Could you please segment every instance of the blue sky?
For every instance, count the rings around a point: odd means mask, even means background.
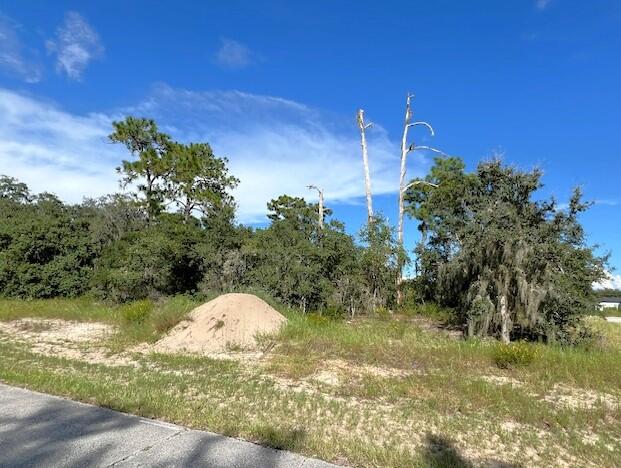
[[[596,205],[583,218],[591,242],[612,251],[612,265],[621,270],[621,152],[618,141],[621,118],[621,3],[611,0],[587,2],[566,0],[350,2],[243,2],[135,1],[49,2],[0,0],[0,171],[21,178],[37,191],[50,190],[69,201],[117,190],[114,168],[124,153],[104,141],[112,120],[130,113],[155,117],[164,129],[180,140],[209,141],[218,154],[229,157],[233,172],[243,180],[237,194],[241,222],[262,222],[266,200],[280,193],[311,196],[304,186],[310,183],[324,185],[330,207],[355,232],[364,219],[363,187],[355,112],[361,106],[375,125],[369,136],[376,207],[395,220],[398,157],[405,93],[415,92],[415,117],[432,122],[437,134],[432,140],[421,131],[411,134],[416,141],[464,158],[470,169],[495,152],[502,152],[506,161],[524,168],[541,167],[545,172],[542,196],[554,195],[562,204],[577,184]],[[429,155],[418,154],[410,159],[409,175],[422,175],[429,166]],[[406,223],[406,238],[409,246],[417,239],[413,221]]]

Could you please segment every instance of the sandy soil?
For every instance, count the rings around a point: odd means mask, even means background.
[[[176,326],[163,338],[154,345],[153,350],[159,352],[212,354],[225,351],[232,348],[237,349],[254,349],[257,344],[256,339],[258,335],[275,333],[286,322],[286,318],[258,297],[248,294],[231,293],[223,295],[194,309],[190,314],[188,319],[181,322]]]
[[[116,331],[113,326],[97,322],[87,322],[67,321],[59,319],[20,319],[6,322],[0,322],[0,340],[4,339],[26,343],[32,351],[44,355],[79,359],[94,363],[103,362],[110,364],[126,364],[128,360],[120,357],[112,358],[108,357],[102,341]]]

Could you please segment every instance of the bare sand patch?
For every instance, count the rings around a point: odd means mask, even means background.
[[[87,322],[67,321],[59,319],[20,319],[7,322],[0,322],[0,331],[12,335],[30,339],[31,338],[36,341],[57,342],[86,342],[101,339],[114,330],[113,326],[97,322]]]
[[[285,317],[260,298],[250,294],[231,293],[223,295],[194,309],[190,314],[188,318],[177,325],[163,338],[153,346],[153,350],[158,352],[179,353],[194,353],[206,355],[223,352],[230,348],[245,349],[254,349],[257,345],[256,336],[264,334],[276,333],[286,321]]]
[[[109,357],[101,340],[115,332],[115,326],[98,322],[88,322],[68,321],[60,319],[39,319],[29,318],[4,322],[0,322],[0,340],[3,334],[5,340],[27,343],[30,350],[41,355],[69,358],[94,363],[104,363],[112,365],[120,365],[131,364],[130,359],[121,356]]]
[[[567,385],[557,384],[553,388],[548,394],[544,396],[543,400],[558,407],[573,409],[592,409],[601,405],[608,409],[615,409],[621,407],[621,402],[619,398],[607,393],[600,392],[572,387]]]
[[[480,379],[492,384],[497,385],[509,385],[516,388],[523,387],[524,383],[514,378],[504,376],[490,375],[480,376]]]

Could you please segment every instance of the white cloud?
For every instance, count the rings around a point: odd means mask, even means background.
[[[595,200],[594,203],[595,205],[610,206],[618,206],[619,204],[620,203],[616,200],[606,199],[597,199],[599,200]]]
[[[66,201],[75,202],[81,201],[83,196],[100,195],[118,190],[118,184],[114,169],[123,155],[121,149],[106,143],[105,138],[110,129],[111,119],[105,115],[93,114],[85,116],[76,116],[58,109],[52,104],[10,91],[0,89],[0,174],[7,174],[27,183],[34,192],[48,191],[55,193]]]
[[[614,275],[608,271],[607,278],[603,280],[598,283],[594,284],[594,289],[614,289],[621,290],[621,275],[617,274],[618,275]]]
[[[154,117],[164,131],[181,141],[209,141],[217,155],[229,157],[231,172],[242,180],[234,194],[239,206],[239,220],[244,223],[265,221],[266,202],[284,193],[313,199],[316,195],[305,187],[311,183],[324,186],[327,201],[358,202],[364,194],[359,136],[354,117],[338,118],[296,102],[276,97],[255,95],[236,91],[193,92],[160,85],[154,88],[147,99],[135,106],[106,114],[75,115],[61,110],[47,102],[0,88],[0,174],[7,174],[28,183],[35,192],[48,191],[56,193],[64,200],[78,202],[85,196],[98,196],[118,190],[117,175],[114,169],[127,154],[124,148],[107,143],[106,136],[111,132],[111,121],[129,115]],[[395,193],[398,176],[398,145],[387,138],[386,132],[378,125],[368,132],[372,174],[373,194]],[[421,155],[414,154],[410,163],[420,171],[411,172],[411,176],[420,175],[429,168],[428,161]]]
[[[546,9],[548,7],[552,0],[536,0],[535,5],[537,9],[542,11]]]
[[[54,39],[47,41],[47,47],[49,51],[56,54],[56,68],[59,73],[64,73],[70,78],[76,80],[80,79],[89,62],[102,56],[104,51],[104,48],[97,33],[79,13],[75,12],[67,12],[63,24],[58,28]]]
[[[246,222],[264,220],[268,200],[285,193],[312,199],[315,195],[305,187],[311,183],[324,187],[326,199],[349,202],[364,195],[364,189],[359,136],[355,121],[355,109],[350,117],[338,118],[296,102],[276,97],[256,95],[235,91],[218,91],[198,92],[176,89],[163,85],[158,85],[149,99],[129,112],[154,118],[177,138],[187,141],[209,141],[217,155],[229,157],[231,172],[242,180],[235,194],[239,207],[240,220]],[[382,128],[376,124],[368,134],[373,191],[376,195],[395,192],[398,182],[398,145],[390,140]],[[428,161],[421,154],[413,154],[411,164],[422,171],[410,175],[421,175],[428,167]]]
[[[10,74],[18,77],[29,83],[35,83],[41,80],[42,74],[42,70],[36,58],[36,53],[31,49],[24,46],[20,38],[21,25],[10,18],[0,13],[0,67]]]
[[[243,68],[251,64],[255,61],[255,56],[248,47],[240,42],[230,39],[222,38],[220,47],[217,52],[215,58],[217,63],[224,68],[238,69]]]

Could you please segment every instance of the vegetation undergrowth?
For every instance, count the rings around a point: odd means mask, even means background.
[[[201,300],[190,295],[178,295],[153,301],[147,299],[129,302],[124,304],[116,304],[97,300],[91,297],[40,299],[23,300],[0,298],[0,321],[6,321],[26,318],[43,319],[57,319],[84,322],[103,322],[114,326],[116,331],[110,343],[113,349],[118,351],[129,345],[144,342],[153,342],[184,318],[193,308],[200,304]]]
[[[539,345],[523,342],[517,342],[513,343],[501,343],[497,344],[494,353],[494,360],[497,366],[504,369],[521,366],[525,366],[540,358],[542,354],[542,349]]]
[[[462,339],[451,334],[435,320],[420,314],[346,320],[282,309],[289,321],[278,336],[263,337],[264,356],[259,362],[216,360],[205,357],[161,354],[137,354],[132,351],[134,343],[152,340],[203,300],[184,295],[163,300],[108,307],[84,298],[66,301],[64,311],[80,304],[99,313],[120,330],[100,344],[134,362],[114,361],[114,365],[56,352],[48,356],[0,331],[0,381],[86,401],[124,411],[206,429],[357,466],[440,466],[451,453],[476,465],[491,456],[504,462],[516,461],[515,455],[528,449],[537,451],[531,465],[591,459],[601,466],[612,466],[621,446],[615,435],[621,431],[621,373],[617,363],[621,361],[620,332],[599,318],[588,319],[588,325],[608,330],[601,347],[587,348],[517,343],[506,347],[491,339]],[[9,302],[0,301],[3,321],[22,317],[61,318],[56,299],[8,311]],[[585,433],[594,434],[596,444],[585,441]],[[230,350],[233,357],[244,350]],[[62,318],[74,318],[69,311]]]

